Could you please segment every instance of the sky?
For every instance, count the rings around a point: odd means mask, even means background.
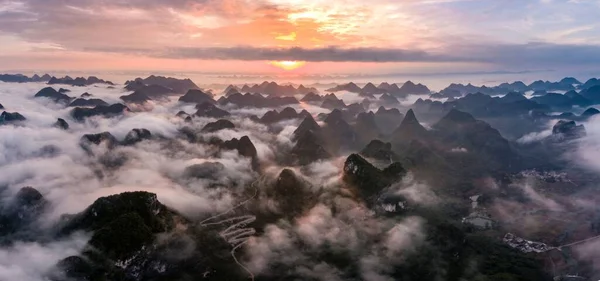
[[[0,73],[15,70],[39,71],[48,70],[108,71],[183,71],[231,74],[290,73],[298,75],[325,75],[359,73],[391,74],[396,73],[413,73],[434,74],[479,72],[508,73],[553,71],[563,73],[587,71],[595,74],[600,61],[600,0],[290,0],[0,0]]]

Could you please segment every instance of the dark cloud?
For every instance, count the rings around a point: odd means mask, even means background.
[[[469,45],[451,46],[443,53],[433,53],[420,50],[385,48],[344,48],[335,46],[320,48],[304,48],[300,47],[282,48],[240,46],[235,47],[201,48],[172,48],[160,50],[119,48],[87,48],[86,51],[114,52],[119,53],[132,53],[156,57],[182,59],[233,60],[252,61],[275,60],[291,60],[315,62],[458,62],[485,63],[504,66],[518,66],[533,69],[565,65],[592,65],[600,63],[600,46],[590,45],[566,45],[543,43],[528,43],[530,44],[500,45]]]
[[[320,62],[408,62],[433,61],[455,61],[459,59],[445,56],[438,56],[419,50],[376,48],[342,48],[338,47],[312,48],[293,47],[289,48],[269,48],[244,46],[242,47],[210,48],[173,48],[162,51],[150,52],[150,55],[169,58],[188,59],[243,60],[251,61],[272,60],[290,60]]]

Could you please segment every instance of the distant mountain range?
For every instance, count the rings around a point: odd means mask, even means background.
[[[54,77],[47,74],[40,76],[36,74],[31,77],[21,74],[0,74],[0,81],[5,82],[17,83],[36,82],[45,82],[50,85],[57,84],[62,84],[74,86],[86,86],[96,84],[103,84],[114,85],[114,83],[100,79],[94,76],[90,76],[87,78],[83,77],[79,77],[73,78],[67,75],[67,76],[60,78]]]
[[[566,77],[557,82],[544,81],[539,80],[527,85],[521,81],[517,81],[510,83],[503,83],[497,86],[492,87],[484,86],[475,86],[471,84],[452,84],[432,96],[434,98],[443,98],[460,97],[469,94],[476,93],[480,93],[488,95],[504,95],[510,92],[523,92],[533,91],[535,95],[543,95],[551,91],[563,91],[584,90],[600,84],[599,80],[595,78],[589,79],[587,82],[583,83],[572,77]]]
[[[421,95],[430,94],[431,92],[427,86],[420,84],[415,84],[411,81],[407,81],[400,87],[396,84],[382,83],[378,86],[376,86],[372,83],[367,83],[364,87],[360,87],[356,84],[352,82],[334,87],[327,90],[329,92],[335,92],[346,91],[360,94],[362,96],[371,97],[376,94],[382,94],[387,93],[397,98],[406,98],[407,96],[412,94],[417,95]]]
[[[165,94],[169,93],[174,94],[185,94],[189,90],[201,90],[192,80],[188,79],[179,79],[170,77],[158,76],[152,75],[146,78],[137,78],[133,80],[125,82],[125,89],[130,91],[147,90],[147,87],[154,86],[155,88],[162,87],[161,91]]]
[[[229,96],[236,93],[250,93],[255,94],[255,93],[272,96],[279,96],[281,97],[286,96],[305,95],[309,93],[318,93],[319,91],[315,88],[308,88],[303,85],[296,87],[292,85],[280,85],[275,82],[268,82],[266,81],[260,84],[248,85],[246,84],[241,87],[230,85],[226,88],[224,92],[225,96]]]

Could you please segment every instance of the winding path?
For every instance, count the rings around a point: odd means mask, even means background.
[[[236,263],[248,273],[251,280],[254,281],[255,278],[253,273],[245,266],[239,262],[235,254],[236,250],[246,244],[249,240],[257,231],[253,228],[245,227],[256,220],[256,216],[252,215],[246,215],[218,220],[223,216],[243,206],[249,202],[255,199],[258,193],[258,189],[255,184],[263,178],[261,177],[252,183],[251,186],[254,190],[254,194],[250,197],[232,208],[226,211],[206,219],[200,223],[200,226],[204,226],[219,225],[229,223],[233,223],[228,227],[219,233],[220,237],[229,243],[233,247],[230,253]]]

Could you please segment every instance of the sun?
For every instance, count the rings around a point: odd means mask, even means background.
[[[289,71],[294,70],[303,66],[306,63],[303,61],[272,61],[268,63],[284,70]]]

